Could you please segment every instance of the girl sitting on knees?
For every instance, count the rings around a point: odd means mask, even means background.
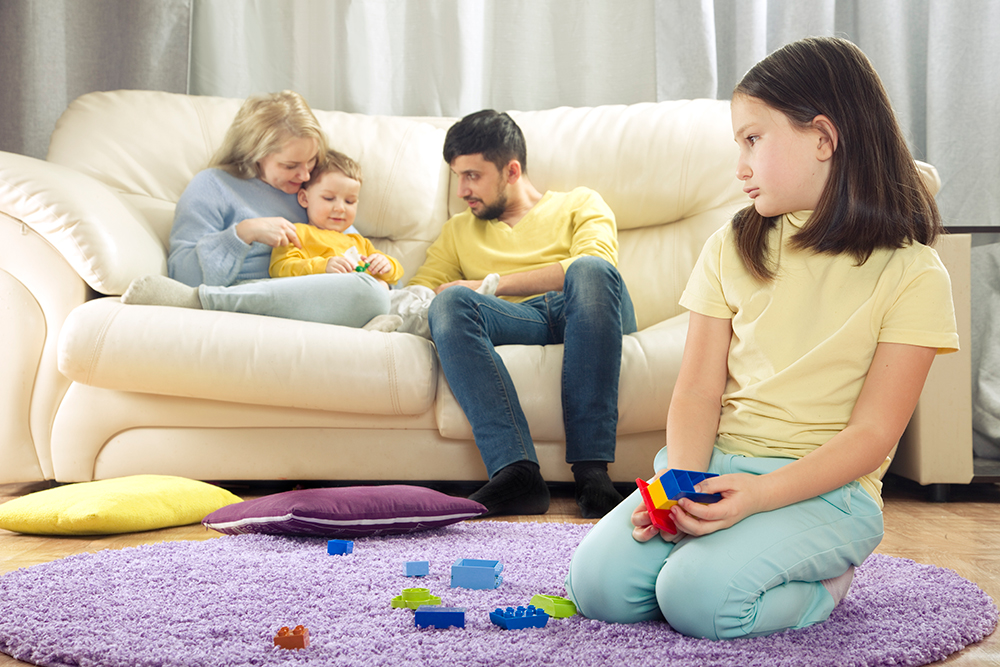
[[[685,351],[668,413],[666,445],[653,460],[658,475],[670,468],[718,473],[695,486],[698,492],[722,494],[720,502],[705,505],[683,500],[670,510],[678,534],[661,533],[653,524],[637,492],[602,519],[581,543],[571,562],[565,586],[583,615],[612,622],[666,621],[679,633],[716,639],[758,636],[824,621],[848,591],[855,567],[874,551],[883,534],[879,480],[913,411],[935,354],[957,351],[958,341],[949,277],[931,244],[942,228],[935,203],[920,178],[878,76],[863,52],[846,40],[819,37],[790,44],[759,62],[735,88],[731,122],[739,149],[737,175],[753,203],[707,241],[680,302],[691,311]]]

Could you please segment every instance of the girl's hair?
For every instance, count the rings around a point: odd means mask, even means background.
[[[838,131],[838,140],[825,189],[811,218],[791,240],[795,247],[833,254],[850,253],[861,266],[878,248],[898,248],[914,241],[929,245],[943,229],[934,199],[922,181],[897,122],[887,94],[870,61],[859,48],[847,40],[835,38],[808,38],[788,45],[764,58],[744,76],[732,95],[751,97],[784,114],[794,126],[806,129],[817,115],[827,116]],[[764,218],[751,205],[737,213],[732,222],[739,252],[750,273],[764,282],[774,277],[774,267],[768,262],[767,233],[777,223],[777,217]]]
[[[260,176],[258,162],[266,156],[279,151],[290,138],[311,138],[317,142],[318,155],[323,155],[327,150],[326,138],[315,116],[302,96],[292,91],[286,90],[279,93],[250,97],[242,105],[226,134],[222,144],[212,159],[210,166],[222,169],[239,178],[248,179]]]
[[[361,184],[363,180],[361,167],[357,162],[347,155],[329,148],[320,158],[311,172],[309,181],[305,183],[303,187],[307,188],[312,186],[324,175],[331,172],[339,172]]]

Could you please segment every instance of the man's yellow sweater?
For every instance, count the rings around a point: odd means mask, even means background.
[[[512,227],[498,220],[479,220],[469,209],[446,222],[439,237],[428,250],[426,259],[409,284],[433,288],[457,280],[481,280],[491,273],[505,275],[543,268],[558,262],[566,269],[580,256],[601,257],[616,266],[618,253],[617,230],[613,212],[595,191],[581,187],[565,193],[547,191],[540,201],[519,221]],[[516,303],[533,297],[502,297]]]

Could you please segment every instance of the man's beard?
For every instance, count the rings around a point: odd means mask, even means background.
[[[506,193],[502,189],[498,192],[497,199],[491,204],[487,204],[484,201],[480,200],[484,207],[478,214],[472,209],[473,214],[478,218],[482,220],[489,220],[498,219],[505,211],[508,202]]]

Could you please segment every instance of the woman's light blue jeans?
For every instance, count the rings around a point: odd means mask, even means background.
[[[356,273],[334,274],[330,273],[249,281],[228,287],[200,285],[199,296],[203,309],[247,313],[360,328],[377,315],[389,313],[389,292],[382,282],[368,274]]]
[[[562,399],[567,461],[614,461],[618,412],[618,388],[621,360],[622,336],[636,331],[634,310],[625,284],[615,266],[597,257],[580,257],[568,267],[562,292],[551,292],[520,303],[512,303],[462,287],[447,288],[431,301],[429,323],[445,377],[466,415],[490,477],[506,466],[522,460],[537,462],[533,442],[511,378],[494,346],[564,344],[562,375]]]
[[[565,587],[581,613],[588,618],[623,623],[665,619],[674,630],[690,636],[724,639],[757,636],[818,623],[829,617],[835,602],[820,581],[846,573],[850,565],[860,565],[880,543],[883,533],[882,515],[878,504],[856,481],[826,494],[770,512],[755,514],[728,528],[705,536],[684,538],[674,545],[657,536],[643,544],[632,539],[631,513],[642,503],[638,490],[602,519],[584,539],[572,557]],[[752,458],[728,455],[715,449],[708,472],[765,474],[793,462],[786,458]],[[655,469],[669,468],[664,448],[656,458]]]

